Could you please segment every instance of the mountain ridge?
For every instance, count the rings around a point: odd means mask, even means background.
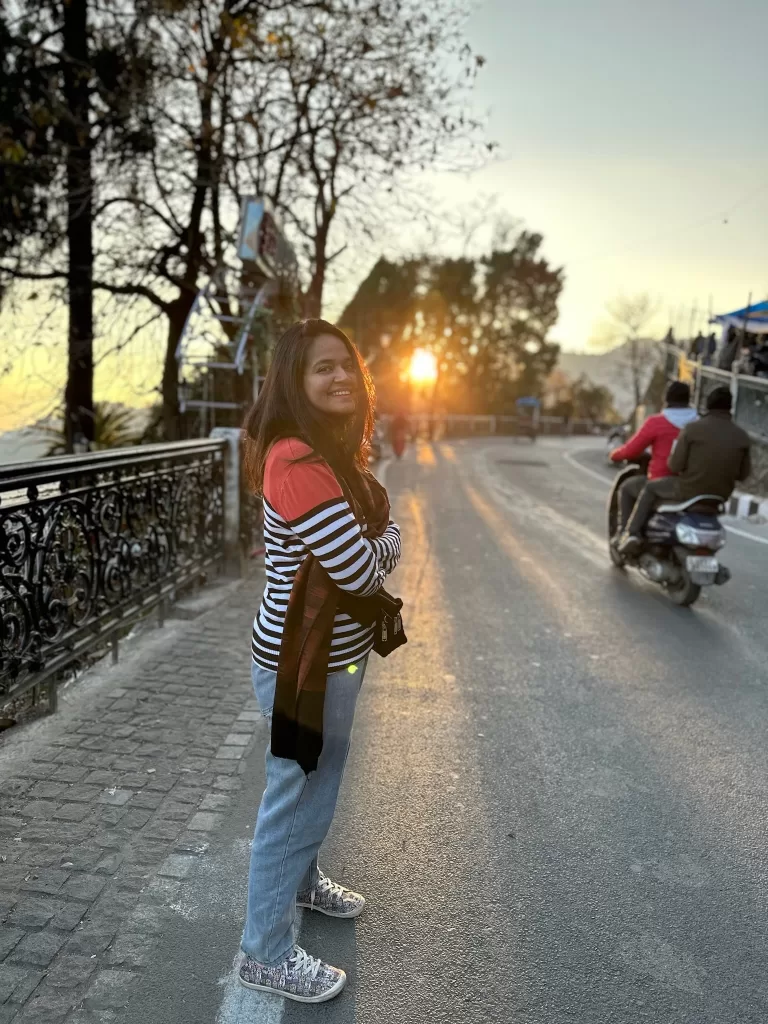
[[[634,406],[633,392],[629,370],[629,341],[603,352],[578,352],[560,351],[557,368],[573,381],[584,374],[592,384],[606,387],[612,393],[617,411],[624,415],[630,415]],[[659,342],[653,339],[639,339],[644,350],[643,359],[642,389],[644,392],[658,362],[656,352]]]

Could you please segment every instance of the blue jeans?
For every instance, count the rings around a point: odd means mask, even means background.
[[[308,776],[296,762],[273,756],[269,747],[266,754],[266,788],[259,808],[251,851],[246,922],[241,944],[243,951],[261,964],[270,966],[281,962],[292,952],[295,942],[296,893],[313,888],[317,881],[318,871],[317,855],[331,824],[349,748],[356,702],[367,664],[366,658],[352,671],[346,669],[328,675],[324,709],[323,746],[317,769]],[[275,695],[276,673],[252,664],[253,685],[262,714],[270,721]]]

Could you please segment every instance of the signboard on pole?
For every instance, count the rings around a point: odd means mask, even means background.
[[[264,213],[264,205],[263,200],[251,198],[244,198],[241,205],[240,227],[237,252],[239,258],[245,262],[253,262],[257,259],[259,227]]]
[[[244,265],[258,268],[267,279],[296,277],[297,263],[294,251],[281,229],[268,200],[255,197],[245,197],[241,207],[240,228],[237,252]]]

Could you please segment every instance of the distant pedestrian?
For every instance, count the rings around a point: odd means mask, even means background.
[[[689,353],[692,359],[699,362],[703,357],[705,353],[707,343],[702,333],[699,331],[695,338],[690,343],[690,348]]]
[[[252,678],[260,710],[272,727],[266,758],[266,788],[260,804],[251,852],[246,923],[241,945],[245,956],[238,973],[243,985],[304,1002],[319,1003],[335,997],[344,987],[347,975],[296,946],[295,923],[297,905],[336,918],[354,918],[364,910],[364,897],[327,878],[318,867],[318,852],[332,821],[349,746],[356,702],[371,649],[383,654],[404,642],[398,602],[382,589],[386,575],[394,569],[400,557],[400,530],[390,519],[387,492],[367,471],[368,447],[373,429],[373,385],[357,350],[339,328],[319,319],[295,323],[280,339],[259,397],[246,420],[246,455],[254,489],[264,497],[267,584],[252,634]]]
[[[404,453],[409,430],[408,418],[403,413],[398,413],[392,419],[390,426],[390,441],[395,457],[399,460]]]
[[[706,343],[706,348],[704,358],[704,365],[709,366],[713,365],[714,360],[717,350],[717,341],[716,334],[713,332],[707,336]]]
[[[751,375],[752,367],[751,353],[748,347],[744,346],[739,350],[739,354],[734,360],[732,364],[731,371],[735,374]]]
[[[731,325],[727,330],[718,361],[718,368],[731,372],[734,363],[738,357],[741,347],[740,333]]]

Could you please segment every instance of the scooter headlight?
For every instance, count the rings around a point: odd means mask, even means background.
[[[699,533],[695,528],[688,524],[682,522],[677,524],[676,529],[676,535],[681,544],[694,547],[699,546]]]

